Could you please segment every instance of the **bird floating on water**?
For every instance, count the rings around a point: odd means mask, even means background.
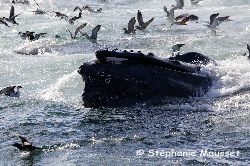
[[[14,6],[12,5],[10,10],[10,14],[8,18],[4,17],[3,18],[5,21],[10,22],[14,24],[18,24],[17,25],[19,24],[15,21],[15,17],[16,17],[21,14],[15,15],[14,12]]]
[[[23,137],[18,135],[19,134],[13,133],[11,134],[15,135],[21,139],[21,144],[17,143],[15,143],[11,146],[14,146],[18,148],[19,150],[24,151],[33,151],[37,149],[41,149],[41,148],[33,146],[32,147],[32,143],[28,142],[26,138]]]
[[[45,34],[48,34],[46,33],[39,33],[34,35],[35,32],[25,31],[27,32],[19,32],[18,34],[20,35],[21,39],[27,39],[28,37],[29,41],[33,41],[37,40],[42,36],[43,38]]]
[[[78,6],[77,5],[74,9],[75,12],[77,9],[80,10],[81,13],[83,10],[88,10],[90,12],[98,13],[102,11],[102,8],[98,8],[96,11],[92,9],[91,9],[89,5],[87,5],[82,8],[82,9]]]
[[[204,26],[208,27],[212,32],[213,33],[216,35],[216,30],[218,29],[217,26],[221,23],[227,21],[233,21],[228,19],[230,16],[218,17],[219,13],[215,13],[217,14],[212,14],[210,17],[210,22],[206,22],[209,24],[204,24]]]
[[[84,36],[88,39],[92,40],[96,40],[97,38],[97,34],[100,29],[101,25],[97,25],[92,31],[92,35],[90,36],[83,32],[79,31],[82,35],[83,36]]]
[[[203,0],[190,0],[190,1],[192,5],[197,4],[201,1]]]
[[[124,28],[123,27],[124,33],[128,34],[135,33],[136,30],[135,30],[134,26],[136,22],[136,20],[134,16],[133,19],[132,17],[128,24],[128,29]]]
[[[144,23],[143,18],[141,13],[138,9],[137,17],[137,21],[138,19],[139,26],[136,26],[136,29],[143,31],[147,28],[147,27],[154,19],[155,18],[151,18],[149,21],[145,22]]]
[[[27,0],[18,0],[20,1],[16,0],[12,0],[11,2],[15,4],[16,3],[28,4],[30,2]]]
[[[19,97],[20,95],[20,90],[18,89],[23,88],[21,86],[17,86],[17,91],[14,91],[14,90],[16,86],[10,86],[8,87],[7,87],[3,89],[0,91],[0,95],[3,94],[4,94],[11,97]]]
[[[37,10],[31,12],[34,12],[36,14],[46,14],[46,12],[41,10],[38,8],[37,9]]]
[[[68,32],[71,34],[71,38],[74,39],[75,39],[79,31],[87,25],[87,23],[85,23],[83,24],[76,29],[74,36],[72,35],[74,34],[70,33],[72,32],[67,29],[66,28],[66,32]]]

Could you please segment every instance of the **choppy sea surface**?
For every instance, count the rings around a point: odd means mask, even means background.
[[[9,22],[10,28],[0,23],[0,88],[12,85],[22,85],[21,96],[17,99],[0,94],[0,165],[168,165],[250,165],[250,60],[242,54],[249,53],[246,46],[250,39],[250,0],[240,0],[234,1],[222,0],[218,1],[210,0],[204,0],[196,5],[191,5],[190,1],[184,0],[184,8],[175,11],[175,16],[185,13],[195,14],[202,20],[209,21],[209,15],[220,12],[220,16],[230,16],[231,21],[220,24],[216,35],[212,34],[203,21],[191,22],[186,25],[169,27],[173,20],[167,18],[162,6],[169,7],[177,2],[173,0],[166,1],[160,0],[95,0],[36,0],[42,10],[48,12],[42,16],[32,13],[38,7],[34,1],[30,0],[28,4],[14,4],[16,14],[21,14],[15,19],[20,25],[13,25]],[[85,85],[77,71],[82,62],[95,60],[95,52],[99,49],[139,50],[146,54],[151,52],[160,57],[167,58],[172,55],[172,46],[177,43],[184,43],[180,53],[195,51],[208,56],[216,61],[217,65],[209,64],[201,70],[214,76],[213,86],[205,97],[183,99],[178,102],[165,103],[161,105],[154,106],[142,103],[124,108],[90,109],[82,106],[81,96]],[[154,21],[149,25],[146,32],[137,31],[134,35],[123,34],[123,29],[131,18],[136,16],[139,9],[142,13],[145,22],[154,16]],[[89,5],[93,9],[103,8],[102,13],[91,13],[84,10],[82,17],[73,25],[55,16],[55,10],[70,16],[77,16],[78,12],[74,10],[75,6],[81,6]],[[93,43],[83,37],[79,36],[73,41],[66,29],[73,31],[84,22],[88,25],[82,30],[89,35],[96,25],[100,24],[101,28],[98,34],[97,42]],[[18,133],[43,150],[30,152],[21,152],[11,145],[21,140],[11,132]],[[18,32],[30,31],[47,34],[36,41],[30,42],[19,37]],[[0,17],[8,17],[12,3],[7,0],[0,0]],[[54,38],[57,34],[61,38]]]

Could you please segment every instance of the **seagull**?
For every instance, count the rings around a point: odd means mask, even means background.
[[[178,55],[179,55],[180,51],[180,48],[186,44],[175,44],[172,48],[173,50],[172,56],[173,54],[173,56]]]
[[[218,17],[219,13],[215,13],[217,14],[212,14],[210,17],[210,22],[206,22],[208,23],[210,24],[207,24],[203,25],[207,27],[213,32],[211,33],[215,33],[216,36],[216,30],[218,29],[217,26],[221,23],[227,21],[232,21],[228,19],[230,16]]]
[[[33,146],[32,147],[32,143],[28,142],[26,138],[23,137],[18,135],[19,134],[13,133],[11,134],[15,135],[21,139],[21,144],[15,143],[11,146],[13,146],[17,147],[19,150],[24,151],[32,151],[37,149],[41,149],[41,148]]]
[[[165,8],[163,8],[166,13],[167,13],[167,17],[170,18],[174,18],[174,10],[179,9],[183,9],[184,5],[184,0],[174,0],[178,3],[175,5],[171,5],[170,8],[169,12],[165,6],[163,7]]]
[[[184,0],[174,0],[177,2],[177,6],[176,4],[175,9],[183,9],[184,5]]]
[[[11,86],[7,87],[3,89],[0,91],[0,95],[4,93],[4,94],[9,96],[12,97],[19,97],[20,96],[20,92],[19,89],[23,87],[19,86],[17,86],[17,91],[15,92],[14,90],[16,86]]]
[[[5,22],[3,18],[0,18],[0,23],[5,25],[9,27],[9,25]]]
[[[72,32],[67,29],[66,28],[66,32],[68,32],[71,34],[71,38],[74,39],[75,39],[79,31],[87,25],[87,23],[86,23],[84,24],[83,24],[76,29],[74,36],[72,35],[74,34],[70,33]]]
[[[10,11],[10,13],[9,18],[3,17],[4,20],[10,22],[14,24],[18,24],[17,25],[19,24],[15,21],[15,17],[16,17],[21,14],[15,15],[14,14],[14,7],[12,4]]]
[[[90,36],[87,35],[87,34],[80,31],[80,33],[83,35],[81,36],[85,36],[87,39],[96,40],[97,38],[97,33],[100,29],[101,25],[97,25],[92,31],[92,35]]]
[[[138,19],[139,26],[136,26],[136,30],[137,29],[142,31],[145,30],[148,25],[155,19],[153,18],[152,18],[148,21],[144,23],[143,20],[143,18],[141,13],[138,9],[137,17],[137,21]]]
[[[248,57],[250,60],[250,48],[249,44],[247,44],[247,48],[249,52]],[[246,56],[248,54],[246,53],[243,55]]]
[[[45,14],[46,12],[39,9],[40,6],[39,5],[36,1],[37,0],[34,0],[36,4],[38,7],[36,11],[32,11],[36,14]]]
[[[170,8],[169,12],[165,6],[164,6],[163,10],[164,8],[164,10],[167,14],[167,18],[174,18],[174,9],[175,11],[174,6],[173,4]]]
[[[128,24],[128,31],[125,27],[124,29],[124,33],[128,34],[135,33],[134,24],[135,26],[136,20],[134,16],[133,19],[132,17]]]

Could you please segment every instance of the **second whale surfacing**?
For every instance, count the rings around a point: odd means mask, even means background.
[[[202,74],[200,71],[200,64],[205,65],[211,61],[209,58],[202,54],[195,52],[191,52],[166,59],[159,58],[150,53],[146,55],[140,52],[126,51],[118,51],[100,50],[96,52],[97,61],[91,62],[86,62],[81,65],[78,72],[82,77],[85,83],[84,92],[82,95],[83,106],[91,108],[121,106],[121,105],[128,106],[135,103],[163,99],[165,97],[176,98],[183,98],[204,96],[212,85],[212,79],[210,76]]]

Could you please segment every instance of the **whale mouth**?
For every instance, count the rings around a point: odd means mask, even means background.
[[[127,103],[128,105],[149,100],[156,98],[166,97],[199,97],[205,95],[212,83],[212,79],[208,76],[200,73],[200,64],[205,64],[209,62],[209,58],[198,53],[193,52],[181,55],[177,55],[181,57],[173,57],[166,59],[162,59],[155,56],[154,54],[150,53],[146,55],[140,52],[126,51],[118,51],[114,50],[110,51],[106,50],[96,51],[96,60],[92,62],[86,62],[81,65],[78,72],[82,77],[85,84],[84,91],[82,95],[82,100],[85,107],[110,107]],[[199,64],[198,61],[202,61]]]

